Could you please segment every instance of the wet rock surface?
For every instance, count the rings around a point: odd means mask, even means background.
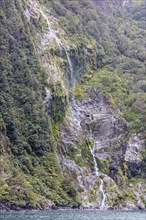
[[[136,169],[140,169],[142,162],[142,151],[144,148],[144,142],[139,139],[137,134],[132,135],[129,139],[127,125],[123,120],[118,111],[113,109],[110,104],[108,97],[100,94],[98,89],[96,87],[87,100],[76,100],[72,98],[70,109],[70,113],[66,119],[66,124],[63,128],[61,134],[61,149],[63,149],[64,153],[60,160],[61,166],[68,170],[71,174],[76,173],[76,177],[75,182],[79,189],[80,189],[78,195],[84,207],[99,207],[102,199],[102,195],[99,189],[100,185],[100,180],[99,176],[96,176],[94,172],[94,166],[92,156],[89,148],[93,146],[93,141],[95,144],[95,155],[103,180],[103,188],[107,198],[105,208],[117,207],[125,209],[143,209],[145,205],[142,201],[141,193],[145,188],[145,183],[142,187],[140,193],[139,189],[135,189],[135,185],[132,190],[128,184],[128,171],[130,173]],[[125,183],[129,189],[137,192],[135,196],[135,200],[128,201],[129,194],[125,196]],[[83,153],[81,145],[85,145],[88,150],[89,160],[83,157]],[[73,161],[71,158],[73,154],[67,154],[70,150],[74,152]],[[82,164],[78,163],[77,158],[81,158]],[[123,200],[123,205],[122,205],[117,201]],[[124,193],[125,198],[120,199]],[[134,201],[137,200],[137,203]],[[119,205],[115,204],[119,203]]]

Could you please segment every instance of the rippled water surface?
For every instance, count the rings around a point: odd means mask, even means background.
[[[49,211],[30,211],[10,212],[0,212],[0,220],[146,220],[146,212],[142,211],[109,211],[91,210],[53,210]]]

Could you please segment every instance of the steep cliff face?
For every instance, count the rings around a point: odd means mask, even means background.
[[[140,181],[141,189],[143,191],[136,190],[137,183],[132,184],[134,179],[130,180],[131,177],[143,172],[144,172],[144,168],[142,164],[144,159],[143,153],[145,149],[145,145],[143,140],[140,140],[138,136],[134,134],[129,138],[126,122],[123,120],[118,111],[113,109],[107,96],[101,95],[98,89],[94,87],[93,91],[90,91],[88,99],[75,101],[74,98],[71,103],[70,112],[69,116],[66,118],[66,122],[61,132],[61,143],[60,147],[61,151],[60,163],[64,170],[67,169],[72,177],[73,174],[75,179],[74,181],[78,188],[78,195],[82,203],[85,207],[101,207],[103,196],[100,189],[100,177],[103,181],[103,190],[106,196],[103,208],[115,207],[144,208],[143,198],[143,194],[145,191],[145,185],[144,180]],[[98,176],[95,175],[96,168],[92,156],[92,151],[97,161],[97,166],[100,172]]]
[[[0,198],[1,208],[31,207],[36,208],[47,208],[55,205],[77,207],[119,208],[145,209],[146,199],[145,165],[146,161],[145,152],[145,108],[144,47],[144,40],[142,36],[144,32],[143,17],[144,4],[141,0],[138,5],[133,1],[121,1],[117,0],[109,1],[56,1],[12,0],[10,6],[8,1],[2,1],[0,15],[3,32],[1,39],[3,45],[1,48],[3,61],[1,65],[2,74],[1,79],[1,102],[2,106],[0,118],[1,122],[0,133],[1,141],[0,162],[1,166],[0,171],[1,178],[0,183]],[[141,42],[139,50],[136,42]],[[137,15],[133,15],[133,10]]]

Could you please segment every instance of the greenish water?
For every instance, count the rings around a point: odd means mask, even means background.
[[[0,220],[146,220],[146,212],[142,211],[109,211],[91,210],[54,210],[49,211],[30,211],[10,212],[0,212]]]

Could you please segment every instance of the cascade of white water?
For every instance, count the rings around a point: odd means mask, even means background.
[[[70,77],[71,83],[72,81],[74,85],[73,74],[73,66],[68,52],[66,48],[62,43],[60,39],[57,37],[56,33],[53,29],[50,22],[49,22],[48,18],[44,12],[42,12],[44,11],[39,9],[39,11],[44,19],[45,19],[48,27],[48,29],[50,33],[50,37],[53,39],[55,39],[56,43],[58,46],[60,50],[60,54],[62,54],[62,49],[64,49],[64,51],[65,51],[68,62],[70,73]]]
[[[68,62],[70,71],[70,76],[72,83],[73,81],[73,67],[70,57],[66,48],[62,45],[62,46],[64,49],[65,50]]]
[[[97,176],[101,175],[100,174],[97,164],[96,159],[94,154],[95,150],[95,141],[94,144],[93,149],[90,149],[91,153],[93,157],[94,167],[96,177]]]
[[[101,183],[99,188],[102,193],[103,197],[100,205],[100,209],[104,209],[105,207],[106,196],[104,192],[103,185],[103,181],[100,177],[100,181]]]
[[[90,146],[90,149],[91,153],[93,157],[93,161],[94,165],[95,175],[99,177],[100,179],[100,185],[99,189],[102,194],[102,199],[100,204],[100,208],[101,210],[105,208],[106,197],[106,193],[105,195],[103,187],[103,182],[102,178],[100,178],[101,173],[99,169],[96,161],[95,153],[95,149],[96,145],[94,140],[94,144],[92,150]]]
[[[60,39],[57,37],[56,33],[53,29],[50,22],[49,21],[46,15],[43,11],[44,10],[39,10],[39,11],[43,17],[46,21],[48,28],[48,29],[50,33],[50,38],[55,39],[56,43],[58,46],[60,50],[61,55],[62,53],[62,49],[64,49],[67,58],[70,71],[70,79],[72,83],[74,89],[76,84],[73,73],[73,66],[68,52],[66,48],[62,43]],[[99,177],[100,179],[100,185],[99,189],[102,194],[102,200],[100,205],[100,209],[104,209],[105,207],[106,196],[104,192],[103,185],[103,181],[100,177],[101,173],[98,167],[96,160],[95,153],[94,155],[96,144],[95,146],[95,141],[94,144],[93,149],[90,148],[91,153],[93,157],[94,167],[95,171],[95,175]],[[77,105],[73,95],[73,97],[72,101],[73,105],[74,111],[72,111],[72,115],[74,119],[78,125],[80,127],[81,127],[80,122],[80,117],[82,116],[83,112]]]
[[[38,10],[42,16],[45,20],[47,24],[50,35],[50,38],[55,39],[56,43],[57,44],[59,48],[61,53],[62,53],[61,41],[60,40],[57,36],[56,33],[52,28],[51,24],[48,19],[48,18],[44,12],[42,12],[44,11],[40,9]]]

